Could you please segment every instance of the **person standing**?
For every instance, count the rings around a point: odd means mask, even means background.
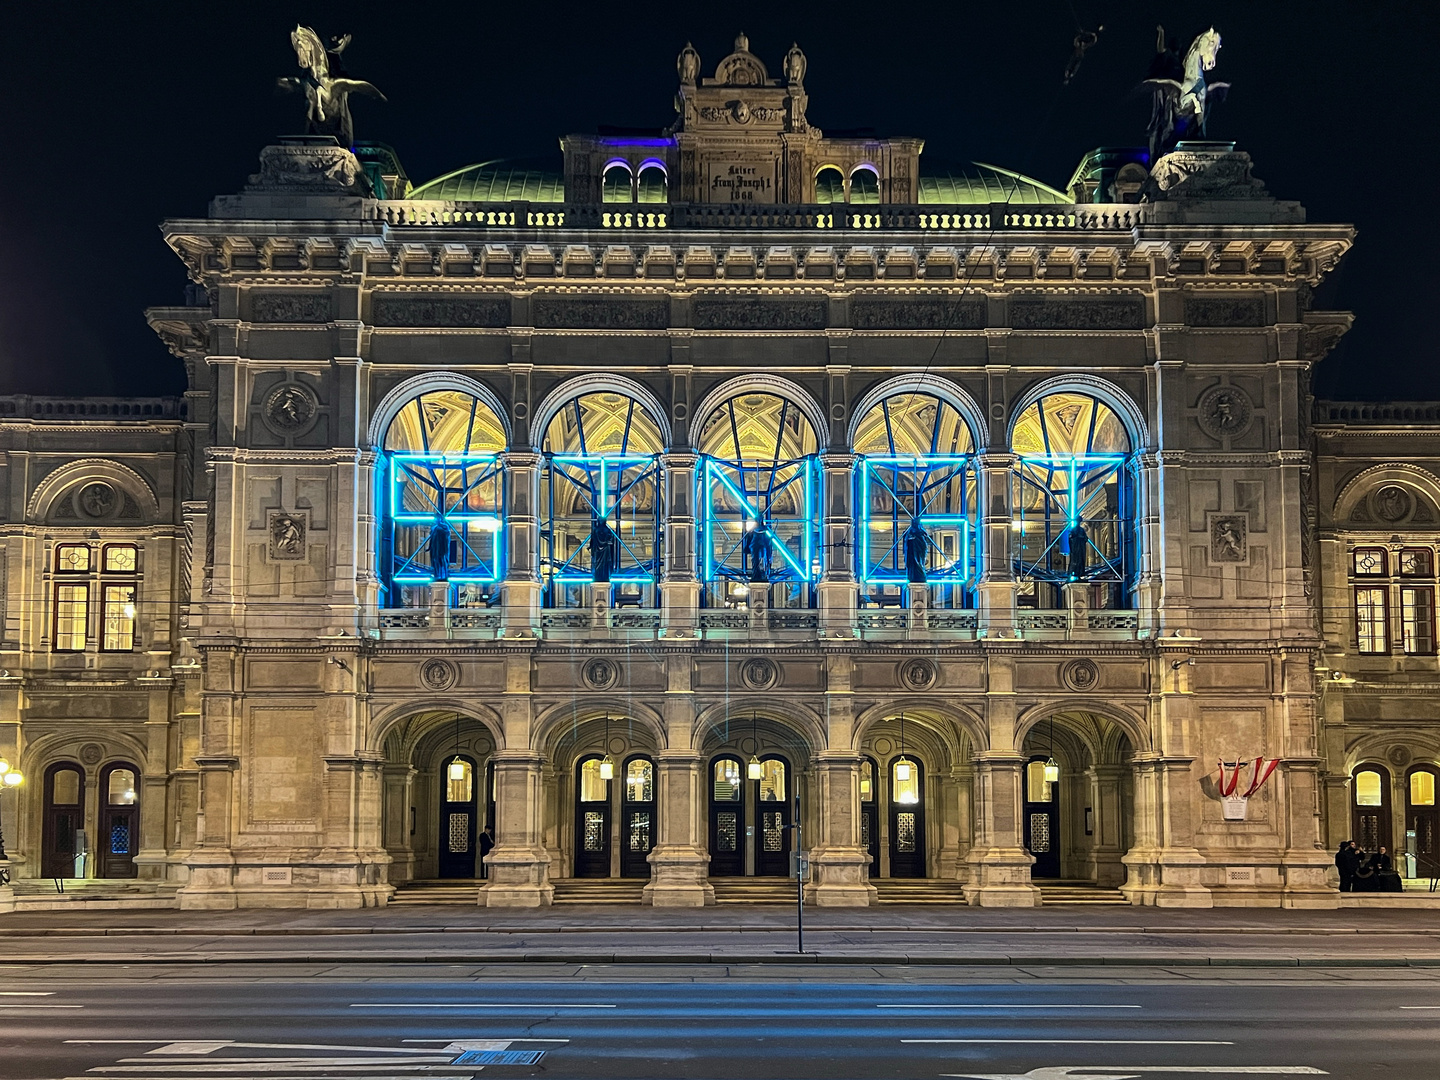
[[[478,865],[480,878],[488,878],[488,865],[484,862],[485,858],[495,846],[495,842],[492,831],[492,827],[487,823],[481,832],[477,841],[479,860]]]
[[[1339,891],[1344,892],[1353,892],[1355,887],[1355,877],[1360,861],[1360,857],[1353,840],[1346,840],[1341,845],[1335,857],[1335,863],[1339,872],[1340,880]]]

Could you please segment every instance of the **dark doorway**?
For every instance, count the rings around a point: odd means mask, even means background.
[[[66,761],[51,766],[45,773],[42,851],[42,875],[51,878],[73,878],[77,876],[75,859],[78,835],[83,828],[84,800],[84,776],[80,766]]]
[[[711,767],[709,848],[710,854],[709,876],[741,876],[745,874],[744,840],[746,820],[744,801],[744,786],[745,767],[737,757],[723,756],[713,760]]]
[[[1436,799],[1437,773],[1432,766],[1421,766],[1410,771],[1407,784],[1407,808],[1406,829],[1415,833],[1415,852],[1417,863],[1417,875],[1421,877],[1440,876],[1440,849],[1436,846],[1440,838],[1440,817],[1437,813]]]
[[[575,877],[609,877],[611,872],[610,781],[602,775],[603,759],[596,754],[581,760],[577,766],[576,835],[574,862]]]
[[[630,758],[625,764],[622,797],[622,820],[621,877],[648,878],[650,874],[648,855],[654,844],[657,823],[655,813],[655,764],[649,757],[638,756]]]
[[[890,828],[889,835],[890,877],[926,877],[926,867],[924,833],[924,806],[922,765],[913,758],[903,756],[890,763]]]
[[[134,859],[139,844],[139,773],[135,767],[126,762],[109,765],[102,773],[99,789],[102,801],[97,850],[98,862],[98,876],[106,878],[132,878],[138,875]]]
[[[792,813],[788,763],[783,758],[772,756],[761,759],[761,776],[757,783],[757,801],[758,833],[755,854],[755,875],[760,876],[789,876],[789,858],[792,842],[789,828]]]
[[[439,848],[437,872],[440,878],[476,878],[477,813],[476,766],[470,757],[457,754],[448,759],[442,769],[439,823]]]
[[[1035,860],[1032,870],[1032,878],[1058,878],[1061,874],[1060,851],[1059,790],[1058,769],[1051,780],[1047,775],[1048,758],[1036,756],[1029,759],[1024,772],[1024,812],[1022,820],[1022,832],[1025,846]]]
[[[1381,845],[1392,846],[1390,807],[1390,778],[1387,768],[1373,764],[1363,764],[1356,767],[1352,776],[1352,836],[1363,850],[1373,852]]]
[[[867,757],[862,759],[860,766],[860,844],[869,854],[868,874],[872,879],[880,875],[877,789],[878,768],[873,760]]]

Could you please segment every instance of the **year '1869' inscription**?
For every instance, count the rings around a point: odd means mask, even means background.
[[[755,163],[737,162],[712,162],[709,166],[708,201],[715,202],[774,204],[775,197],[774,164],[768,161]]]

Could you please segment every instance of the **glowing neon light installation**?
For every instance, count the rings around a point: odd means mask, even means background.
[[[965,606],[965,588],[974,584],[977,561],[977,528],[978,487],[972,431],[954,406],[929,393],[905,393],[886,398],[860,419],[855,447],[860,456],[856,479],[859,526],[857,573],[862,583],[898,597],[898,586],[930,588],[940,606]]]
[[[1133,478],[1129,471],[1130,439],[1116,414],[1100,400],[1082,393],[1062,392],[1041,397],[1018,418],[1011,441],[1014,452],[1012,541],[1016,555],[1015,572],[1019,579],[1054,584],[1093,582],[1115,586],[1114,606],[1127,606],[1123,600],[1130,587],[1134,554],[1133,515]]]
[[[698,497],[699,569],[707,606],[718,606],[747,594],[751,586],[790,585],[783,593],[784,605],[808,606],[814,599],[810,587],[823,574],[820,540],[819,503],[821,480],[816,434],[795,405],[775,394],[741,394],[724,402],[704,421],[699,442],[702,454],[697,480]]]

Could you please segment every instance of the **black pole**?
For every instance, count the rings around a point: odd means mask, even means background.
[[[803,935],[803,876],[804,862],[802,836],[800,796],[798,790],[794,800],[795,865],[797,884],[797,953],[804,954]]]

